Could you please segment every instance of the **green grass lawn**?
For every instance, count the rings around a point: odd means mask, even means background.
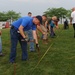
[[[60,29],[56,30],[58,29],[55,30],[57,37],[55,38],[50,38],[49,36],[49,44],[47,45],[43,44],[41,39],[39,42],[40,46],[40,56],[38,56],[38,52],[31,53],[28,49],[29,59],[28,61],[21,61],[21,49],[19,44],[18,43],[17,50],[17,54],[15,67],[14,69],[14,64],[10,64],[9,62],[10,46],[10,40],[9,29],[3,29],[2,31],[2,35],[3,49],[3,53],[5,53],[5,56],[4,57],[0,57],[0,75],[75,75],[75,39],[73,37],[73,29],[71,25],[70,28],[67,30],[63,30],[63,28],[64,27],[60,26]],[[35,67],[43,55],[52,43],[53,43],[52,47],[51,47],[46,55],[36,68]]]

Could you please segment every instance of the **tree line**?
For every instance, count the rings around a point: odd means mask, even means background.
[[[56,16],[59,18],[67,18],[65,17],[70,18],[71,12],[71,10],[68,10],[62,7],[58,8],[48,8],[47,11],[46,11],[43,13],[49,17]]]
[[[71,10],[68,10],[62,7],[58,8],[49,8],[43,13],[49,17],[56,16],[59,18],[67,18],[65,17],[70,18]],[[11,11],[5,12],[0,12],[0,21],[6,21],[12,18],[14,20],[15,20],[21,17],[21,13],[18,13],[12,10]]]
[[[12,18],[14,20],[15,20],[21,17],[21,13],[18,13],[12,10],[11,11],[5,12],[0,12],[0,21],[6,21]]]

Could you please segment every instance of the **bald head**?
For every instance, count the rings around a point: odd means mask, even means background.
[[[72,11],[75,11],[75,7],[74,8],[73,6]]]
[[[53,15],[52,20],[57,20],[57,18],[58,17],[54,16]]]

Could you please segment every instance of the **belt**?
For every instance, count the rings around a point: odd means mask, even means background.
[[[11,25],[11,29],[14,29],[16,27],[12,26]]]
[[[12,29],[16,29],[17,33],[20,33],[18,29],[12,25],[11,28]]]
[[[11,28],[11,29],[15,29],[18,30],[18,28],[16,28],[16,27],[12,25]]]
[[[18,30],[18,28],[16,28],[16,27],[12,25],[11,28],[11,29],[15,29]]]

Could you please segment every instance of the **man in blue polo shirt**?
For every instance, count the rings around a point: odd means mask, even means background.
[[[25,17],[19,18],[17,21],[13,22],[10,30],[11,42],[11,47],[10,58],[10,62],[13,63],[14,63],[16,56],[16,49],[18,41],[19,41],[22,49],[22,60],[27,60],[28,59],[27,48],[27,38],[25,34],[24,35],[24,31],[26,31],[32,29],[33,31],[33,36],[35,40],[36,45],[37,49],[39,47],[38,42],[36,31],[36,28],[38,28],[38,30],[42,32],[44,35],[45,33],[41,30],[40,25],[42,22],[42,17],[41,16],[37,16],[33,18],[27,16]]]

